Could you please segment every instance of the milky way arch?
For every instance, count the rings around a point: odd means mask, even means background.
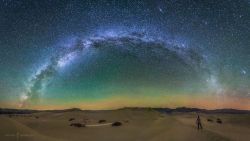
[[[85,39],[81,39],[75,40],[75,42],[67,48],[63,48],[56,54],[50,58],[50,60],[33,75],[30,80],[27,81],[27,85],[25,91],[21,94],[20,99],[20,107],[24,107],[30,100],[38,98],[43,95],[43,90],[46,89],[48,83],[55,75],[59,71],[75,60],[79,56],[83,54],[86,49],[91,48],[96,48],[94,49],[106,48],[113,45],[116,49],[120,47],[128,53],[134,55],[143,61],[144,60],[145,50],[141,50],[141,48],[150,48],[148,49],[156,55],[152,57],[156,57],[160,60],[167,61],[172,61],[168,64],[180,63],[184,66],[180,69],[185,69],[193,71],[193,72],[202,70],[209,74],[209,72],[206,67],[206,63],[203,57],[198,53],[190,47],[185,47],[170,43],[162,40],[149,37],[142,33],[130,33],[126,34],[107,36],[95,36]],[[171,59],[171,55],[173,59],[174,57],[174,62]]]

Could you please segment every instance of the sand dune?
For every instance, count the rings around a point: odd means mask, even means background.
[[[76,141],[108,141],[112,140],[117,141],[161,141],[165,140],[172,141],[245,141],[250,138],[250,115],[244,114],[240,115],[234,114],[200,114],[204,128],[202,131],[198,131],[195,125],[196,113],[174,113],[168,114],[162,113],[152,110],[140,110],[125,109],[121,110],[90,112],[83,112],[79,111],[58,113],[44,112],[27,115],[19,115],[10,117],[7,115],[0,115],[0,140],[3,141]],[[72,123],[81,123],[87,126],[78,128],[69,125]],[[112,123],[118,121],[122,123],[122,125],[117,127],[111,126]],[[216,123],[217,118],[222,119],[222,124]],[[214,121],[212,122],[207,122],[208,118]],[[98,123],[102,118],[104,123]],[[68,120],[72,117],[71,121]]]

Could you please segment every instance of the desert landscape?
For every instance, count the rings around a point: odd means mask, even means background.
[[[60,112],[50,111],[37,112],[29,114],[0,114],[0,137],[1,141],[84,141],[108,141],[112,140],[117,141],[161,141],[165,140],[172,141],[245,141],[250,138],[250,114],[239,114],[217,113],[176,112],[170,112],[172,113],[161,112],[154,109],[124,108],[125,109],[102,111],[90,111],[72,110]],[[200,115],[203,127],[203,130],[197,130],[196,123],[197,114]]]
[[[0,141],[250,141],[250,0],[0,0]]]

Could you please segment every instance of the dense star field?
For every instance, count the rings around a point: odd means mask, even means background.
[[[83,1],[51,0],[40,1],[36,0],[1,0],[0,6],[0,107],[15,108],[46,109],[58,109],[76,107],[84,109],[111,109],[123,107],[173,107],[184,106],[213,109],[218,108],[227,108],[250,109],[250,0],[136,0],[87,0]]]

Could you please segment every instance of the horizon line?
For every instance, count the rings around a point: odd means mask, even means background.
[[[215,108],[211,109],[203,108],[191,107],[182,106],[178,107],[171,108],[167,107],[124,107],[109,109],[85,109],[74,107],[70,108],[69,106],[69,108],[59,109],[37,109],[21,108],[14,108],[0,107],[0,109],[4,109],[21,110],[25,110],[42,111],[54,111],[59,110],[57,111],[64,110],[70,110],[75,109],[83,111],[107,111],[126,109],[126,108],[129,109],[129,108],[132,109],[169,109],[173,110],[182,108],[191,109],[205,110],[209,111],[218,110],[231,110],[246,111],[250,111],[250,109],[244,109],[230,108],[224,107],[226,108]]]

